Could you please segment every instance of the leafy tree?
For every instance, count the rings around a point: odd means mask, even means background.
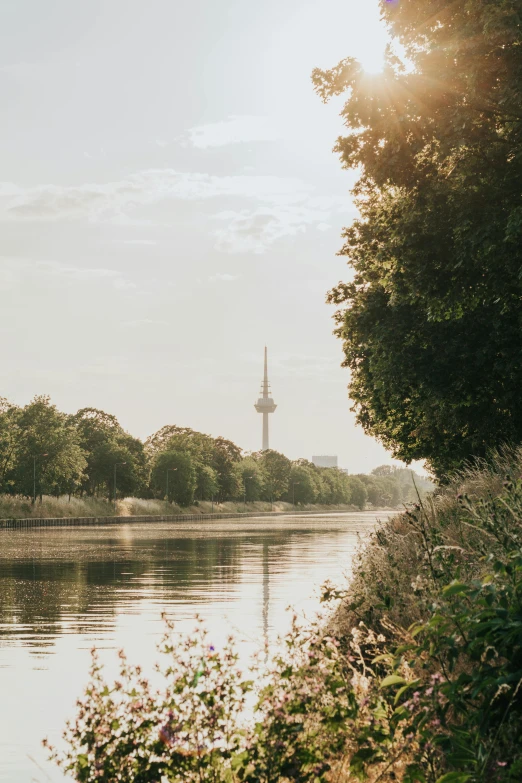
[[[216,470],[218,477],[220,500],[237,497],[239,489],[239,485],[236,466],[241,461],[241,449],[232,442],[219,436],[214,441],[214,454],[212,466]]]
[[[393,480],[387,477],[359,476],[366,487],[367,497],[368,501],[375,507],[396,506],[400,503],[400,488]]]
[[[359,477],[353,476],[349,476],[350,496],[350,500],[352,504],[363,510],[365,507],[368,497],[365,485]]]
[[[293,464],[290,472],[288,492],[286,498],[288,502],[294,502],[297,504],[309,504],[314,502],[316,498],[315,493],[314,480],[313,473],[307,465]]]
[[[290,476],[291,466],[291,462],[285,455],[273,450],[265,450],[254,454],[253,457],[259,464],[263,475],[263,491],[262,500],[275,501],[280,499],[287,493]]]
[[[240,490],[235,464],[241,460],[241,449],[232,442],[221,437],[216,438],[187,428],[181,428],[174,425],[166,425],[147,439],[145,446],[152,459],[159,451],[174,450],[190,454],[194,466],[198,472],[203,466],[210,466],[217,475],[218,487],[217,492],[220,501],[236,497]]]
[[[521,381],[522,277],[522,30],[519,0],[441,2],[437,0],[403,0],[399,3],[381,3],[394,43],[400,43],[412,65],[406,69],[390,47],[383,75],[370,78],[352,57],[330,70],[313,72],[314,87],[324,100],[346,92],[348,97],[342,112],[348,132],[335,146],[344,166],[362,172],[353,192],[361,216],[345,231],[343,252],[355,272],[351,282],[338,284],[329,299],[340,306],[337,332],[344,344],[345,364],[351,371],[350,392],[359,423],[402,460],[426,459],[439,478],[472,457],[482,457],[501,443],[522,441]]]
[[[4,398],[0,398],[0,492],[7,493],[11,488],[7,477],[13,472],[16,455],[16,450],[20,434],[19,423],[20,409],[10,403]]]
[[[237,497],[242,499],[244,496],[247,501],[252,502],[259,501],[263,493],[263,475],[260,467],[257,461],[251,457],[246,457],[237,465],[240,487],[241,485],[241,494]]]
[[[174,449],[178,451],[189,452],[194,461],[199,461],[205,464],[211,464],[214,456],[214,439],[210,436],[193,430],[189,428],[184,428],[173,425],[166,425],[149,437],[146,442],[147,451],[153,456],[161,451],[170,450]]]
[[[117,491],[121,496],[138,495],[144,493],[146,482],[146,458],[143,444],[137,439],[128,434],[121,426],[115,416],[94,408],[83,408],[72,419],[79,435],[79,442],[86,455],[87,467],[81,490],[90,495],[106,494],[110,499],[114,499],[114,469],[117,468]]]
[[[215,497],[217,497],[219,486],[217,473],[211,466],[198,463],[195,465],[196,477],[196,495],[199,500],[210,500]]]
[[[395,472],[394,467],[390,465],[383,465],[379,466],[371,471],[372,475],[377,476],[393,476]]]
[[[194,501],[194,495],[196,488],[196,473],[190,454],[176,451],[160,451],[155,455],[151,473],[151,483],[157,497],[166,497],[169,502],[175,502],[179,505],[186,507],[191,505]],[[167,493],[167,473],[168,475],[168,496]]]
[[[94,408],[83,408],[73,418],[79,437],[80,443],[86,455],[87,463],[87,468],[81,490],[90,495],[99,494],[100,490],[105,491],[111,486],[114,464],[121,460],[121,455],[113,453],[117,443],[118,437],[122,430],[115,416]]]
[[[321,503],[332,504],[345,504],[350,502],[350,492],[347,474],[335,468],[322,468],[320,472],[323,482],[323,494],[321,498]]]
[[[7,478],[16,493],[31,497],[36,489],[36,495],[50,494],[57,496],[71,492],[82,480],[87,463],[78,441],[78,435],[69,416],[58,411],[47,396],[37,396],[19,412],[17,418],[18,436],[11,470],[7,474]]]

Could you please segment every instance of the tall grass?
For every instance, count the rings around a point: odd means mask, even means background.
[[[522,473],[522,447],[514,450],[504,449],[493,454],[490,459],[466,468],[455,474],[450,483],[418,503],[412,513],[408,511],[386,519],[361,547],[355,560],[348,591],[337,616],[338,623],[347,630],[362,621],[380,632],[386,622],[406,630],[414,622],[422,621],[429,613],[432,602],[441,584],[448,583],[458,571],[462,578],[478,576],[485,567],[484,560],[485,549],[493,552],[495,543],[485,531],[471,524],[463,511],[462,499],[466,497],[473,506],[500,495],[507,478],[518,479]]]
[[[78,517],[114,516],[116,512],[114,505],[104,500],[93,498],[82,499],[73,497],[64,497],[56,498],[44,496],[42,502],[37,501],[34,505],[26,498],[16,496],[2,495],[0,499],[0,518],[8,519]]]
[[[0,495],[0,519],[49,518],[130,516],[158,516],[184,514],[192,514],[196,515],[213,513],[226,515],[246,511],[250,513],[275,511],[280,512],[289,512],[295,509],[292,504],[279,501],[273,504],[265,502],[250,502],[246,504],[232,501],[223,503],[204,501],[186,508],[157,499],[126,498],[117,501],[116,505],[103,499],[66,497],[57,498],[45,496],[33,505],[27,498],[15,496]],[[339,506],[303,505],[298,507],[298,511],[344,510],[356,510],[355,507],[343,505]]]

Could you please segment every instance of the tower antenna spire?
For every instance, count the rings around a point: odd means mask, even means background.
[[[264,352],[264,373],[263,388],[262,390],[263,394],[263,398],[267,399],[269,396],[268,370],[267,353],[267,348],[265,345]]]
[[[268,369],[267,348],[265,345],[264,352],[264,374],[261,389],[261,396],[255,404],[256,411],[263,414],[263,422],[262,451],[269,450],[269,424],[268,415],[274,412],[277,407],[270,395],[270,387],[268,379]]]

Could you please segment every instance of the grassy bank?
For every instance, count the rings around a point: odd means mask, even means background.
[[[490,505],[495,498],[503,507],[505,494],[510,495],[510,482],[517,481],[522,473],[522,450],[514,454],[497,455],[489,464],[460,472],[448,486],[409,510],[385,521],[359,551],[348,590],[336,618],[340,628],[348,628],[360,622],[370,625],[381,632],[385,630],[383,624],[392,624],[404,630],[429,616],[433,600],[457,575],[461,580],[478,578],[489,569],[488,555],[503,548],[497,537],[500,531],[489,531],[492,521],[486,518],[494,512]],[[522,530],[522,519],[513,511],[513,531]]]
[[[259,668],[242,676],[232,643],[220,652],[210,645],[202,628],[190,637],[173,638],[170,627],[161,648],[169,663],[164,669],[165,691],[152,695],[148,681],[122,657],[120,679],[108,684],[95,656],[86,697],[79,702],[77,720],[65,734],[67,750],[51,754],[77,780],[155,781],[159,779],[221,783],[357,783],[519,783],[522,779],[522,517],[522,452],[496,459],[489,467],[464,473],[442,493],[384,523],[360,551],[348,588],[340,594],[336,586],[325,587],[325,599],[342,597],[329,624],[299,625],[295,623],[263,676],[256,709],[245,711],[246,695],[259,680]]]
[[[295,510],[302,511],[357,511],[356,506],[348,505],[300,504],[295,507],[291,504],[280,501],[273,504],[261,501],[244,503],[240,502],[212,503],[206,500],[187,507],[182,507],[174,503],[151,499],[127,498],[117,501],[116,505],[107,501],[94,498],[62,498],[45,497],[33,505],[27,498],[0,496],[0,519],[49,518],[127,516],[154,516],[184,514],[192,514],[197,515],[215,513],[225,514],[247,512],[291,512]]]
[[[339,773],[338,781],[355,781],[358,775],[371,781],[415,783],[484,783],[522,780],[522,610],[522,450],[498,455],[488,464],[461,472],[445,490],[405,513],[387,519],[360,551],[349,583],[330,629],[346,654],[354,660],[350,681],[357,702],[356,719],[346,733],[346,744],[338,759],[331,761]],[[334,589],[327,589],[326,594],[339,595]]]

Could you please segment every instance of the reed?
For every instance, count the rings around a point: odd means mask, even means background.
[[[289,512],[294,510],[294,505],[280,501],[273,504],[261,501],[244,503],[231,501],[219,504],[208,501],[201,501],[197,504],[186,507],[160,500],[128,497],[117,501],[116,506],[111,502],[98,498],[56,497],[45,496],[34,504],[25,497],[6,495],[0,495],[0,519],[53,518],[125,516],[159,516],[183,514],[191,514],[198,515],[214,513],[223,515],[240,513],[244,511],[253,512]],[[353,511],[356,507],[343,505],[338,506],[313,504],[299,506],[299,511]]]

